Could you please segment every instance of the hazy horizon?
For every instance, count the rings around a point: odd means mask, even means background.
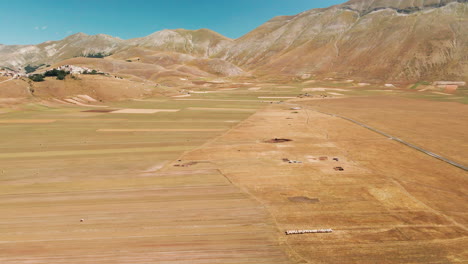
[[[26,0],[21,2],[10,2],[0,10],[0,20],[5,27],[0,28],[0,44],[9,45],[20,45],[37,44],[51,40],[60,40],[67,36],[81,32],[91,35],[100,34],[105,34],[124,39],[128,39],[142,37],[161,30],[182,28],[192,30],[207,28],[230,38],[236,39],[249,32],[275,16],[284,15],[292,15],[315,8],[322,8],[345,2],[345,0],[292,0],[288,1],[280,0],[259,0],[255,1],[241,0],[219,4],[219,1],[207,0],[197,1],[183,0],[176,3],[163,1],[155,1],[149,2],[141,0],[118,0],[112,1],[106,0],[86,5],[81,1],[74,0],[65,2],[41,1]]]

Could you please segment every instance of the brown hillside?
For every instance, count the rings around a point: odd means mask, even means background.
[[[236,41],[234,45],[223,53],[221,57],[240,66],[265,74],[299,74],[308,73],[389,80],[404,81],[446,79],[468,79],[468,35],[465,29],[468,28],[468,4],[452,1],[440,7],[431,1],[351,1],[345,4],[325,9],[315,9],[290,17],[278,17],[273,19]],[[409,5],[410,2],[420,2],[416,7]]]
[[[98,100],[108,101],[111,100],[120,100],[132,98],[139,98],[152,95],[156,93],[156,87],[150,83],[132,81],[113,78],[108,76],[92,75],[80,75],[78,80],[75,80],[69,77],[62,81],[51,78],[46,78],[46,82],[33,83],[34,91],[34,96],[44,99],[63,98],[79,95],[88,95]]]

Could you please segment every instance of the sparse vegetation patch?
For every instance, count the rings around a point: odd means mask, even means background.
[[[102,58],[107,57],[113,55],[110,53],[105,53],[99,52],[97,53],[92,53],[86,54],[82,54],[81,57],[92,58]]]
[[[57,80],[63,80],[67,77],[66,76],[70,74],[70,72],[62,70],[54,69],[47,71],[42,74],[38,74],[30,75],[29,78],[30,79],[35,82],[41,82],[45,80],[45,77],[56,77]]]
[[[105,73],[99,72],[95,70],[90,70],[92,71],[86,70],[81,74],[92,75],[105,75]]]
[[[31,73],[35,71],[39,68],[43,66],[45,66],[45,64],[39,64],[41,65],[34,66],[28,65],[25,67],[24,68],[24,69],[27,74],[30,73]]]
[[[45,77],[57,77],[57,80],[64,80],[66,76],[70,74],[70,72],[62,70],[52,69],[53,70],[46,71],[44,74]]]
[[[420,81],[422,82],[418,82],[414,84],[414,85],[409,88],[411,89],[416,89],[421,85],[429,85],[432,83],[425,81]]]
[[[35,75],[31,75],[30,74],[29,79],[35,82],[40,82],[44,81],[44,75],[40,74],[33,74]]]

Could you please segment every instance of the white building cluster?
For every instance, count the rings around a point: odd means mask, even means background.
[[[83,67],[72,65],[65,65],[58,67],[57,70],[62,70],[68,72],[69,72],[72,74],[82,74],[85,72],[91,72],[94,70],[84,67]],[[102,73],[98,71],[97,73]]]

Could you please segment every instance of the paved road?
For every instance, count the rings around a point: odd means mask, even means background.
[[[374,132],[382,135],[407,146],[435,158],[445,162],[453,166],[457,167],[466,171],[468,171],[468,167],[464,165],[451,160],[447,158],[429,151],[417,146],[398,138],[381,131],[377,129],[371,127],[358,121],[346,117],[331,113],[330,113],[308,108],[311,110],[324,114],[331,116],[340,118],[349,121]]]

